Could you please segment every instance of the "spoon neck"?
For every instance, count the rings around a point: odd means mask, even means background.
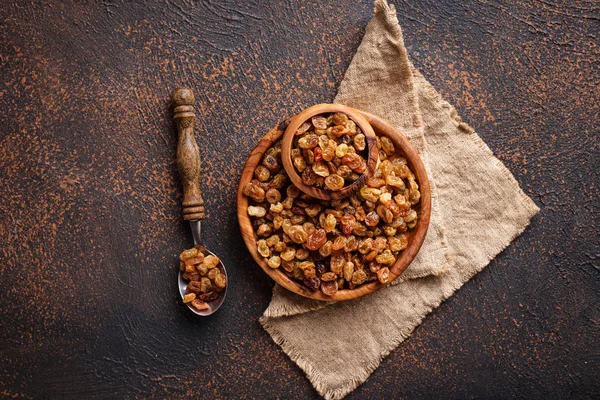
[[[201,221],[199,220],[191,220],[193,221],[189,221],[192,234],[195,246],[196,245],[201,244]]]

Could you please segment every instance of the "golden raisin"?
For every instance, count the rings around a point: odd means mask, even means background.
[[[331,271],[333,271],[337,273],[341,272],[346,261],[344,255],[340,254],[341,255],[335,255],[331,256],[330,261],[330,267]]]
[[[393,214],[387,207],[383,205],[379,205],[376,210],[377,214],[384,222],[388,224],[392,222],[394,218]]]
[[[295,257],[296,253],[296,249],[292,247],[288,247],[280,253],[280,256],[282,260],[288,261],[292,261]]]
[[[377,236],[373,243],[373,249],[379,252],[383,251],[386,248],[387,244],[387,240],[386,238],[382,236]]]
[[[352,231],[353,230],[356,223],[356,218],[351,214],[345,214],[340,218],[340,223],[342,231],[345,235],[349,235]]]
[[[219,263],[220,262],[219,258],[211,254],[207,256],[206,256],[203,261],[203,265],[205,265],[207,269],[215,268]]]
[[[276,230],[281,228],[283,221],[283,217],[280,215],[275,215],[273,218],[273,228],[276,229]],[[282,206],[283,208],[283,203]]]
[[[351,281],[354,271],[354,263],[350,261],[349,261],[345,263],[343,267],[343,278],[347,281]]]
[[[319,176],[323,177],[327,177],[330,175],[330,171],[327,165],[324,161],[317,161],[319,162],[315,162],[312,166],[312,171]]]
[[[316,129],[323,129],[321,130],[327,129],[327,121],[325,117],[321,116],[315,116],[311,118],[312,124],[315,128]]]
[[[341,236],[337,236],[333,243],[332,248],[334,251],[343,249],[348,239],[346,236],[339,235]]]
[[[263,158],[262,164],[272,173],[277,173],[280,169],[279,165],[276,159],[276,158],[269,154],[266,154]]]
[[[345,165],[354,171],[362,165],[360,164],[364,161],[361,156],[355,153],[347,153],[346,155],[342,157],[342,164]]]
[[[198,249],[194,248],[186,250],[184,250],[180,255],[180,259],[181,261],[185,261],[189,259],[195,258],[198,254]]]
[[[393,236],[397,233],[397,229],[392,226],[388,225],[387,225],[383,227],[383,230],[386,236]]]
[[[327,240],[326,231],[322,229],[318,229],[309,234],[305,244],[307,249],[311,250],[315,250],[319,249],[323,245],[324,245]]]
[[[375,259],[379,253],[377,250],[373,249],[373,250],[369,252],[369,253],[364,256],[364,260],[366,261],[370,261]]]
[[[330,214],[329,214],[325,217],[323,225],[322,223],[322,225],[325,231],[328,232],[332,232],[335,228],[337,221],[334,215]]]
[[[368,178],[366,182],[367,186],[371,187],[372,188],[379,188],[384,185],[386,184],[386,182],[383,178],[375,177],[374,176],[369,178]]]
[[[285,183],[287,179],[287,175],[284,173],[277,173],[273,178],[270,184],[269,185],[270,188],[274,188],[278,189],[282,188]]]
[[[196,310],[201,311],[208,309],[209,309],[209,305],[205,302],[201,300],[197,299],[196,299],[191,302],[192,308],[193,306]]]
[[[201,264],[196,265],[196,268],[199,274],[204,275],[208,272],[208,268],[203,264],[205,263],[201,263]]]
[[[264,207],[256,206],[248,206],[248,215],[251,216],[260,217],[264,217],[266,214],[266,210]]]
[[[300,260],[304,260],[308,258],[309,254],[309,251],[303,248],[299,248],[296,252],[296,259]]]
[[[303,149],[311,149],[317,146],[318,144],[318,139],[317,135],[313,134],[307,134],[299,138],[298,141],[298,147],[302,148]]]
[[[220,273],[216,275],[214,279],[214,284],[217,288],[221,289],[225,288],[227,284],[227,280],[225,275]]]
[[[299,268],[304,271],[308,269],[315,268],[315,264],[311,261],[304,261],[298,263],[298,268]]]
[[[189,293],[184,296],[183,297],[183,301],[184,303],[188,303],[196,299],[196,294],[194,293]]]
[[[286,195],[291,198],[295,198],[299,196],[300,195],[300,191],[297,187],[293,185],[289,185],[286,190]]]
[[[267,243],[265,240],[259,240],[257,243],[257,248],[258,252],[261,256],[266,258],[271,256],[271,252]]]
[[[401,178],[405,179],[409,178],[412,174],[412,173],[406,164],[393,164],[393,168],[396,175]]]
[[[296,130],[295,135],[299,135],[304,133],[311,129],[312,127],[311,123],[307,121],[306,121]]]
[[[381,143],[382,148],[386,153],[388,156],[394,154],[395,150],[393,142],[389,138],[385,136],[382,136],[379,138]]]
[[[336,280],[331,281],[327,282],[322,282],[321,285],[321,290],[325,295],[329,296],[333,296],[338,290],[338,285]]]
[[[295,214],[290,218],[293,225],[299,225],[304,223],[306,219],[306,218],[303,214],[305,213],[304,210],[298,207],[293,207],[291,211]]]
[[[358,246],[358,241],[355,236],[352,235],[348,237],[344,247],[344,251],[347,253],[349,253],[353,251],[356,251]]]
[[[258,165],[260,166],[257,166],[254,172],[255,177],[260,181],[262,182],[266,182],[270,178],[271,174],[269,170],[269,169],[262,165]]]
[[[347,115],[345,113],[337,112],[332,116],[332,120],[333,124],[338,125],[346,125],[349,119]]]
[[[316,276],[316,270],[313,265],[313,267],[306,268],[302,270],[305,278],[309,278],[315,276]]]
[[[336,137],[341,137],[349,133],[349,129],[345,126],[341,125],[335,125],[331,130],[331,134]]]
[[[379,281],[383,284],[387,284],[390,280],[390,272],[388,267],[383,267],[377,271],[377,277]]]
[[[354,147],[357,151],[361,151],[365,150],[366,146],[366,138],[364,134],[358,134],[354,136],[353,143]]]
[[[294,225],[289,228],[288,233],[290,239],[296,243],[300,244],[305,242],[308,236],[308,235],[302,226],[296,225]]]
[[[272,188],[266,192],[265,197],[268,203],[273,204],[280,202],[281,198],[281,194],[278,189]]]
[[[352,171],[348,166],[344,165],[340,165],[337,169],[337,170],[336,174],[340,176],[345,179],[348,179],[352,173]]]
[[[353,226],[352,232],[354,235],[362,237],[367,235],[369,233],[368,228],[360,223],[355,223],[354,228]]]
[[[337,191],[341,190],[344,186],[344,179],[340,176],[334,173],[325,178],[325,187],[329,190],[333,191]]]
[[[293,158],[293,163],[296,169],[300,172],[304,172],[304,171],[307,167],[306,161],[305,161],[303,157],[299,156]]]
[[[326,147],[322,149],[322,156],[323,160],[328,161],[332,161],[335,156],[335,154],[337,146],[335,141],[330,139]]]
[[[407,236],[404,234],[402,234],[397,236],[388,238],[388,240],[389,246],[391,251],[399,251],[403,250],[407,247],[408,243]]]
[[[358,248],[357,247],[358,252],[362,254],[366,254],[372,250],[373,239],[371,238],[365,238],[367,239],[362,239],[359,241]]]
[[[340,143],[336,148],[335,152],[335,156],[341,159],[343,157],[347,154],[348,150],[348,145],[344,143]]]
[[[317,216],[321,210],[322,206],[320,204],[316,203],[315,203],[305,207],[305,211],[308,216],[313,217]]]
[[[337,275],[333,272],[325,272],[327,273],[323,273],[320,278],[321,280],[326,282],[330,281],[337,280]]]
[[[324,257],[331,255],[332,249],[332,242],[328,240],[329,241],[326,241],[324,245],[319,248],[319,254]]]
[[[256,201],[260,202],[264,201],[265,195],[265,191],[259,186],[254,182],[248,182],[244,187],[242,191],[244,195],[251,198]]]
[[[367,186],[363,186],[360,191],[360,195],[366,200],[373,202],[377,202],[381,193],[380,189],[371,188]]]
[[[201,293],[201,284],[199,280],[191,280],[193,281],[189,282],[186,288],[186,293],[193,293],[197,294]]]
[[[216,279],[215,278],[220,272],[217,268],[213,268],[208,272],[207,277],[212,280]]]
[[[274,256],[268,259],[268,266],[274,269],[278,268],[281,264],[281,258],[278,256]]]
[[[417,215],[416,211],[411,209],[408,213],[404,218],[404,221],[407,223],[411,222],[417,219]]]
[[[281,267],[286,271],[288,272],[292,272],[294,269],[295,263],[290,261],[286,261],[282,259],[281,263]]]
[[[367,277],[365,272],[363,271],[365,270],[356,270],[352,275],[352,277],[351,282],[355,285],[360,285],[365,282]]]
[[[348,120],[345,125],[349,130],[349,134],[351,135],[355,135],[357,132],[357,127],[355,122],[351,120]]]
[[[203,294],[212,290],[212,283],[209,278],[205,277],[202,277],[200,281],[200,290]]]
[[[267,224],[261,224],[257,229],[256,233],[257,233],[258,236],[269,236],[272,232],[272,228]]]
[[[313,170],[312,168],[306,168],[302,174],[301,178],[303,183],[308,186],[313,186],[316,184],[319,177]]]
[[[391,251],[389,250],[385,250],[375,258],[378,263],[389,265],[393,264],[395,262],[395,258]]]
[[[385,183],[390,186],[395,187],[401,190],[404,190],[405,186],[404,181],[400,178],[396,176],[392,175],[388,175],[385,179]]]
[[[311,149],[303,149],[302,151],[302,155],[306,163],[312,165],[315,161],[315,154],[313,150]]]
[[[365,224],[368,226],[372,227],[376,226],[379,222],[380,217],[379,216],[375,211],[370,211],[365,218]]]
[[[283,204],[281,202],[277,202],[279,203],[271,204],[269,210],[273,213],[277,214],[283,212],[284,208]]]

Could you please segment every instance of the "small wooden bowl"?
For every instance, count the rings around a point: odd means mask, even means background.
[[[238,220],[243,239],[249,251],[254,259],[267,274],[280,285],[297,294],[312,299],[328,301],[341,301],[354,299],[373,292],[385,286],[378,281],[368,283],[351,290],[347,289],[340,290],[333,296],[326,296],[320,291],[313,292],[298,282],[289,277],[280,269],[273,269],[269,267],[266,260],[257,253],[257,237],[247,212],[249,201],[242,191],[245,184],[252,180],[256,166],[259,165],[264,154],[271,145],[282,137],[291,120],[289,119],[270,130],[259,142],[252,152],[243,169],[237,194]],[[403,153],[410,168],[414,173],[421,192],[420,203],[414,207],[418,214],[419,219],[416,228],[410,232],[407,248],[401,252],[395,264],[390,269],[390,274],[393,280],[403,273],[416,256],[425,238],[429,225],[431,210],[431,197],[429,181],[423,164],[418,154],[406,137],[390,124],[382,119],[366,112],[361,112],[370,123],[379,136],[386,136],[391,139],[398,152]]]
[[[377,139],[374,131],[367,119],[357,110],[340,104],[319,104],[310,107],[293,117],[292,117],[283,137],[281,158],[284,168],[286,172],[293,184],[306,194],[312,197],[324,200],[335,200],[347,197],[363,186],[366,181],[373,173],[376,167],[378,156],[378,152]],[[314,116],[325,113],[334,113],[341,112],[345,114],[352,120],[353,120],[366,136],[367,162],[367,170],[357,180],[337,191],[333,191],[309,186],[304,184],[301,177],[297,172],[293,164],[291,157],[291,151],[296,131],[304,122],[309,120]]]

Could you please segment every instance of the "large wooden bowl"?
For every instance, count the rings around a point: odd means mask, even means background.
[[[356,109],[340,104],[317,104],[306,109],[290,119],[288,126],[285,130],[283,137],[281,154],[283,166],[292,183],[303,192],[312,197],[324,200],[335,200],[347,197],[361,188],[369,177],[371,177],[376,167],[378,156],[378,152],[377,139],[374,131],[367,119]],[[294,138],[299,127],[306,121],[317,115],[340,112],[346,114],[362,131],[366,138],[366,146],[367,156],[366,160],[367,166],[366,170],[357,180],[337,191],[333,191],[310,186],[304,184],[301,177],[297,172],[293,164],[291,157],[291,151]]]
[[[368,283],[351,290],[347,289],[339,290],[334,296],[326,296],[320,291],[313,292],[298,282],[289,277],[281,269],[272,269],[267,265],[267,261],[258,254],[256,245],[257,239],[250,218],[247,213],[248,199],[242,192],[244,185],[252,180],[255,168],[259,163],[264,153],[273,143],[281,138],[290,122],[289,118],[270,130],[259,142],[248,159],[242,172],[237,197],[238,219],[243,239],[250,253],[263,270],[280,285],[295,293],[308,298],[327,301],[343,301],[357,298],[373,292],[384,286],[378,281]],[[418,222],[415,229],[409,232],[408,247],[401,252],[396,262],[390,270],[392,280],[403,273],[416,256],[425,238],[429,225],[431,209],[431,197],[429,181],[423,164],[418,154],[406,137],[391,125],[379,117],[360,111],[369,122],[378,136],[387,136],[392,140],[398,152],[406,157],[408,165],[414,173],[421,192],[420,203],[414,207],[418,214]]]

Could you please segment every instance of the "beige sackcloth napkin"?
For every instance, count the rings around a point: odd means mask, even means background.
[[[407,136],[419,152],[426,166],[432,185],[432,215],[427,237],[417,257],[405,272],[391,286],[359,299],[336,303],[319,302],[298,296],[276,285],[272,300],[260,321],[275,341],[304,371],[316,390],[327,399],[341,399],[365,381],[378,366],[381,360],[407,338],[428,314],[483,268],[515,238],[522,232],[539,209],[523,192],[510,172],[493,154],[477,134],[456,115],[455,109],[440,96],[409,60],[394,7],[385,0],[376,0],[373,18],[341,84],[335,101],[379,115],[391,123]]]

